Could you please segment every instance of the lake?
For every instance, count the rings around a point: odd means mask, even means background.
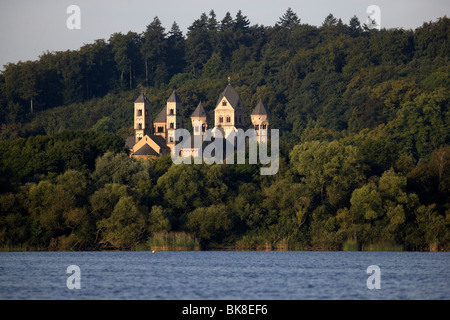
[[[156,253],[148,252],[0,252],[0,299],[146,299],[177,300],[181,299],[260,300],[349,299],[365,300],[370,299],[450,299],[450,252],[319,252],[297,251],[181,251],[177,252],[161,251]],[[81,289],[69,289],[67,281],[70,276],[72,285],[78,283]],[[369,277],[371,283],[378,283],[380,288],[369,289],[367,284]],[[368,267],[376,265],[381,273],[367,272]],[[67,268],[72,265],[78,266],[80,270],[67,272]]]

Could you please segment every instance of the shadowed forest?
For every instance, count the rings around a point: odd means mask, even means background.
[[[116,33],[73,51],[43,53],[38,60],[7,64],[0,76],[0,250],[143,250],[155,248],[179,249],[378,250],[450,250],[450,65],[449,20],[446,16],[413,30],[394,29],[370,30],[355,16],[347,22],[328,14],[320,26],[302,24],[300,15],[288,9],[274,26],[252,25],[242,11],[218,19],[213,10],[195,20],[184,35],[175,21],[168,31],[156,16],[142,33]],[[133,102],[143,90],[151,103],[153,120],[174,89],[182,100],[185,128],[191,129],[190,116],[200,101],[209,115],[209,127],[213,127],[213,111],[218,97],[227,83],[227,76],[240,96],[245,108],[247,125],[251,126],[249,114],[261,98],[270,115],[270,128],[280,129],[280,171],[274,176],[260,176],[260,165],[174,165],[169,156],[151,160],[136,160],[129,157],[123,141],[133,133]]]

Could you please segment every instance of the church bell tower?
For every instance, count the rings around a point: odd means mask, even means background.
[[[144,93],[141,93],[134,103],[134,123],[135,139],[135,143],[139,142],[145,135],[150,135],[152,126],[150,119],[150,102],[146,97]]]

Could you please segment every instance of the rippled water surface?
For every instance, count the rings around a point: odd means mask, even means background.
[[[6,252],[0,253],[0,299],[227,299],[286,300],[309,299],[450,299],[450,253],[396,252],[248,252],[216,252],[186,251],[182,252]],[[380,289],[369,290],[366,283],[371,274],[367,274],[367,268],[373,264],[380,268]],[[66,272],[69,265],[77,265],[80,269],[80,289],[68,289],[66,281],[72,274]]]

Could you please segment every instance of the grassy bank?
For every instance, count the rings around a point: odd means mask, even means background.
[[[146,243],[146,248],[149,250],[168,250],[172,251],[189,250],[200,250],[200,244],[198,240],[192,235],[188,233],[184,232],[159,232],[153,234]]]
[[[345,242],[344,242],[342,247],[342,251],[405,251],[403,247],[403,246],[393,243],[384,242],[380,242],[362,245],[359,243],[355,241],[347,241]]]

